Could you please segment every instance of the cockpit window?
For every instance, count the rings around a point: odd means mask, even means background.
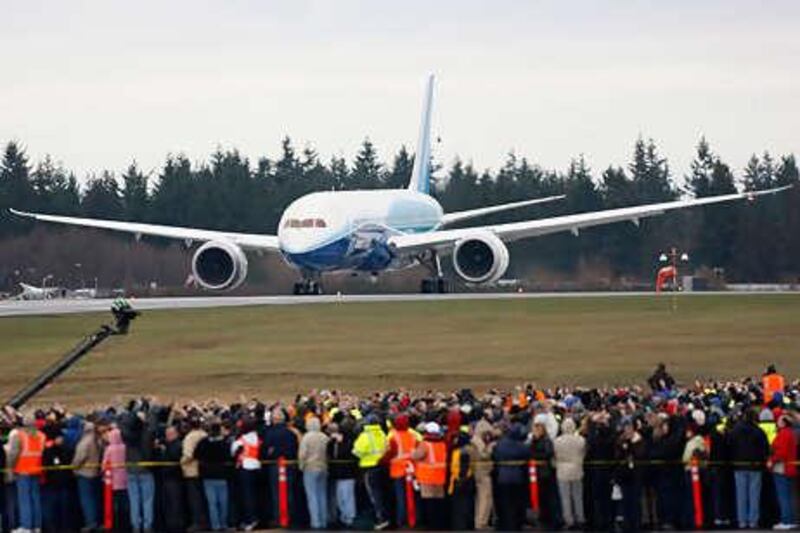
[[[291,218],[286,220],[283,227],[286,228],[327,228],[327,224],[324,219],[319,218],[315,218],[299,219]]]

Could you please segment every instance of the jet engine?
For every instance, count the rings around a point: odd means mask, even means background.
[[[504,275],[509,265],[509,252],[504,243],[493,233],[483,232],[462,239],[456,242],[453,253],[453,264],[457,274],[467,282],[477,284],[495,282]]]
[[[231,290],[241,285],[247,276],[248,264],[246,256],[240,247],[231,243],[210,241],[198,248],[192,259],[192,269],[194,277],[200,285],[209,290]]]

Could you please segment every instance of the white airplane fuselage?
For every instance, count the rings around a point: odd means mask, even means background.
[[[311,193],[296,200],[286,209],[279,223],[278,238],[282,255],[292,265],[309,274],[342,270],[352,270],[374,272],[400,268],[412,264],[406,259],[397,258],[387,243],[387,238],[393,235],[433,231],[441,225],[443,210],[437,201],[427,194],[410,190],[360,190]]]

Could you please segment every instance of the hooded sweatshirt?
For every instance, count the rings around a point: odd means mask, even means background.
[[[108,433],[108,445],[105,449],[103,456],[103,462],[104,468],[111,468],[111,477],[113,490],[118,491],[127,490],[127,471],[125,467],[126,451],[119,429],[113,428]]]
[[[100,448],[94,430],[94,425],[90,422],[85,422],[83,426],[83,432],[77,444],[72,462],[72,466],[76,468],[74,472],[76,476],[87,478],[94,478],[99,476],[100,469],[99,465],[100,461]]]
[[[586,452],[586,443],[584,438],[575,432],[576,427],[575,423],[571,418],[567,418],[562,424],[562,434],[554,440],[554,448],[556,473],[558,481],[577,481],[583,479],[583,464]]]
[[[299,467],[302,471],[315,472],[327,472],[327,449],[329,440],[328,436],[321,432],[321,428],[320,419],[313,417],[308,420],[306,426],[308,431],[303,436],[300,442],[298,454]]]

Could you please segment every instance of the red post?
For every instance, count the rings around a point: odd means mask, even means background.
[[[113,530],[113,492],[112,471],[109,464],[105,463],[103,466],[103,499],[104,519],[103,526],[105,530]]]
[[[538,512],[540,507],[539,495],[538,478],[536,461],[531,460],[528,465],[530,496],[530,500],[531,506],[534,512]]]
[[[697,459],[692,459],[690,468],[690,472],[692,484],[694,515],[694,523],[696,528],[698,529],[702,528],[704,521],[702,494],[702,488],[700,478],[699,468]]]
[[[406,509],[408,525],[409,529],[414,529],[416,525],[416,503],[414,485],[414,468],[413,464],[410,460],[407,464],[406,473],[406,489],[405,493],[406,499]]]
[[[278,481],[279,503],[279,523],[281,527],[288,528],[290,522],[289,515],[288,492],[288,481],[286,461],[282,456],[278,460]]]

